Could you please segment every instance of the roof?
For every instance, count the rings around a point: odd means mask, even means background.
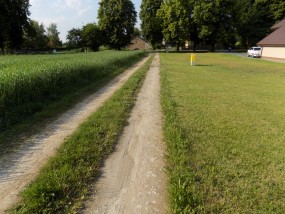
[[[145,39],[140,36],[136,36],[131,39],[133,40],[138,39],[142,40],[146,43],[148,43]]]
[[[285,19],[283,19],[283,20],[277,23],[270,28],[273,30],[275,30],[281,27],[285,27]]]
[[[285,47],[285,19],[281,21],[273,26],[271,29],[274,29],[274,31],[266,37],[259,42],[257,44],[260,46],[281,46]]]

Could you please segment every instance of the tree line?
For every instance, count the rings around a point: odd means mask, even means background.
[[[255,44],[270,32],[270,28],[275,22],[284,18],[285,14],[285,0],[168,0],[142,0],[141,9],[140,13],[142,37],[151,43],[154,49],[160,46],[164,40],[167,44],[175,45],[177,49],[187,41],[192,41],[194,50],[200,44],[207,44],[213,51],[217,45],[228,47],[237,45],[246,48]],[[132,37],[141,33],[135,27],[137,16],[134,6],[131,0],[101,0],[99,4],[98,19],[98,23],[89,23],[81,28],[74,28],[68,31],[66,47],[71,48],[81,48],[83,51],[86,47],[96,52],[102,44],[113,49],[121,49],[126,47],[130,42]],[[30,14],[29,9],[30,5],[28,0],[0,0],[0,48],[2,52],[19,48],[30,49],[57,48],[63,45],[59,38],[59,32],[55,23],[51,23],[46,29],[43,24],[29,18]]]
[[[96,52],[102,44],[114,49],[121,49],[126,47],[130,43],[132,36],[139,34],[139,30],[134,27],[136,22],[137,14],[134,5],[131,0],[101,0],[99,3],[98,20],[98,24],[94,23],[89,23],[81,28],[73,28],[68,31],[67,40],[66,44],[64,46],[68,48],[80,48],[83,50],[88,48]],[[62,43],[59,38],[59,32],[56,23],[52,23],[46,29],[43,24],[29,18],[30,14],[29,7],[30,7],[29,0],[0,0],[0,48],[2,52],[12,51],[16,49],[36,49],[55,48],[62,47]]]
[[[285,0],[194,0],[142,0],[140,15],[142,22],[141,26],[142,30],[142,35],[155,47],[160,44],[163,39],[167,42],[177,46],[177,50],[186,41],[192,41],[194,44],[194,50],[199,43],[207,44],[213,52],[217,44],[227,47],[238,45],[245,48],[255,45],[260,40],[270,32],[270,28],[275,22],[284,18],[285,14]]]

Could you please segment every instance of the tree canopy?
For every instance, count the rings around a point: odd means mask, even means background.
[[[141,31],[134,28],[136,21],[137,14],[131,0],[99,0],[98,25],[94,23],[88,24],[80,29],[75,27],[69,31],[67,37],[67,46],[71,48],[89,47],[93,50],[98,50],[98,47],[103,44],[108,46],[113,49],[124,49],[131,41],[131,37],[139,35],[143,37],[152,44],[153,48],[161,44],[163,40],[169,44],[176,45],[177,49],[186,41],[190,41],[194,42],[194,51],[197,44],[208,45],[209,50],[213,50],[217,47],[228,47],[238,44],[245,48],[255,45],[259,41],[271,32],[271,26],[275,23],[285,18],[285,0],[198,0],[142,0],[140,15],[141,21]],[[62,46],[59,36],[59,32],[56,23],[52,23],[45,29],[44,25],[36,21],[29,18],[29,0],[0,0],[0,51],[4,52],[19,48],[34,49],[42,49],[46,47],[57,48]]]
[[[198,33],[199,38],[205,42],[210,45],[212,51],[214,50],[215,46],[218,42],[225,43],[230,46],[235,39],[235,13],[234,15],[235,9],[235,4],[236,0],[217,0],[211,1],[205,0],[201,0],[195,3],[195,6],[193,10],[193,17],[194,21],[199,27],[199,35]]]
[[[16,48],[20,48],[21,44],[22,45],[24,33],[24,29],[28,29],[30,26],[30,21],[28,16],[30,15],[29,8],[29,0],[13,0],[7,1],[1,0],[0,3],[0,47],[3,52],[4,52],[4,48],[12,49]]]
[[[185,6],[185,1],[183,0],[165,0],[161,7],[158,11],[158,15],[162,21],[162,30],[164,37],[168,42],[173,43],[177,46],[177,51],[179,50],[179,46],[188,39],[190,34],[189,31],[190,30],[189,26],[190,22],[191,12],[187,6]]]
[[[68,48],[82,48],[83,44],[83,40],[82,29],[78,28],[71,28],[73,29],[69,30],[66,38],[67,40],[67,44]]]
[[[83,42],[87,48],[88,47],[91,48],[92,51],[98,51],[103,42],[103,37],[102,33],[99,28],[97,24],[93,23],[90,23],[86,25],[83,27],[82,35],[83,37]]]
[[[27,30],[29,31],[25,31],[24,40],[25,45],[27,49],[43,49],[47,47],[48,41],[45,28],[43,24],[38,22],[34,20],[31,20],[31,27]]]
[[[194,50],[197,43],[209,44],[211,50],[214,50],[217,44],[227,47],[232,46],[238,41],[245,47],[256,45],[256,43],[270,32],[270,27],[277,21],[285,18],[285,0],[234,0],[198,0],[163,0],[157,14],[159,18],[164,39],[169,43],[173,43],[177,45],[177,49],[185,41],[190,40],[194,42]],[[145,31],[148,39],[156,36],[156,32],[149,30],[155,20],[155,16],[152,11],[153,4],[157,1],[152,1],[144,0],[141,6],[142,10],[141,13],[143,34]],[[154,17],[154,19],[147,19],[148,15]]]
[[[155,48],[157,44],[161,44],[163,39],[161,19],[158,17],[157,12],[160,8],[162,3],[163,3],[163,0],[142,0],[140,15],[141,23],[142,34],[145,39],[149,41],[154,49],[156,49]]]
[[[104,33],[106,37],[105,43],[114,49],[121,49],[128,45],[131,41],[131,37],[134,32],[134,28],[136,21],[136,17],[137,15],[135,10],[134,5],[131,0],[100,0],[100,7],[98,13],[98,17],[99,21],[98,23],[99,27]]]
[[[61,46],[62,42],[60,41],[59,34],[60,34],[58,30],[57,29],[57,24],[55,23],[51,23],[47,28],[47,35],[48,39],[49,43],[48,41],[48,46],[51,48],[57,48]]]

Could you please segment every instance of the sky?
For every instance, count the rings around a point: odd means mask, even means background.
[[[30,18],[44,24],[45,27],[49,26],[51,22],[52,23],[56,23],[58,30],[60,33],[60,39],[65,43],[67,32],[73,28],[80,28],[88,23],[94,22],[98,23],[97,16],[98,16],[99,0],[48,0],[50,1],[42,0],[30,0],[30,11],[31,13]],[[135,6],[135,7],[138,14],[140,8],[141,0],[132,0]],[[138,28],[140,25],[139,17],[137,18],[138,22],[136,25]]]

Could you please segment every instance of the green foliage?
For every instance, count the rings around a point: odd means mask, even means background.
[[[157,15],[157,11],[160,9],[161,5],[163,2],[163,0],[143,0],[141,6],[140,16],[141,22],[142,34],[145,39],[150,42],[153,48],[155,49],[156,45],[160,45],[162,42],[163,38],[161,20]]]
[[[92,51],[99,51],[100,46],[103,44],[103,36],[102,31],[100,31],[99,27],[94,23],[90,23],[86,25],[83,28],[82,34],[83,38],[83,42],[85,46],[90,47]]]
[[[236,0],[216,0],[212,1],[204,0],[200,0],[202,1],[196,2],[194,10],[193,17],[199,28],[199,35],[200,39],[211,45],[211,51],[214,51],[216,43],[221,43],[234,44],[235,34],[235,13],[234,15]]]
[[[100,7],[98,12],[98,16],[99,22],[98,24],[100,28],[104,33],[105,37],[105,43],[113,49],[117,49],[119,50],[127,46],[131,41],[131,37],[134,32],[134,26],[136,22],[136,12],[133,3],[129,0],[100,0]]]
[[[38,213],[75,213],[89,190],[92,183],[98,176],[100,167],[102,162],[113,150],[119,136],[125,125],[133,105],[134,105],[138,91],[143,82],[147,70],[148,70],[151,60],[144,67],[135,73],[120,90],[116,92],[114,96],[102,107],[95,113],[83,124],[79,128],[60,148],[57,153],[42,170],[36,180],[22,193],[23,199],[19,204],[14,213]]]
[[[270,11],[273,14],[274,20],[280,20],[284,18],[285,18],[285,0],[270,0],[271,4],[269,5]]]
[[[141,31],[139,31],[141,30],[135,27],[134,29],[134,33],[133,33],[132,37],[138,36],[141,37],[142,35]]]
[[[158,11],[158,15],[162,28],[163,35],[166,41],[176,45],[178,50],[180,45],[189,40],[194,41],[194,51],[197,44],[204,43],[209,44],[213,52],[217,44],[221,45],[225,48],[232,46],[239,40],[244,47],[255,45],[270,32],[270,27],[277,21],[283,18],[285,14],[285,0],[256,0],[252,1],[244,0],[237,1],[233,0],[201,0],[197,1],[191,0],[165,0]],[[154,37],[157,33],[150,31],[152,24],[156,23],[155,16],[151,8],[155,6],[153,2],[146,0],[142,2],[141,9],[142,28],[144,33],[144,24],[147,33],[149,33],[148,37]],[[143,19],[150,20],[145,23]],[[147,17],[154,17],[149,19]]]
[[[18,56],[1,57],[0,75],[0,130],[4,129],[9,126],[24,119],[28,116],[32,115],[40,111],[46,103],[50,103],[55,101],[67,94],[72,94],[78,89],[86,86],[99,79],[106,77],[114,72],[118,71],[119,68],[135,59],[142,57],[142,52],[117,52],[105,51],[95,54],[90,53],[86,54],[56,55]]]
[[[23,41],[23,35],[24,29],[28,29],[30,24],[28,16],[30,15],[29,8],[29,0],[15,0],[7,1],[1,0],[0,3],[0,49],[1,49],[3,53],[5,48],[8,49],[19,48],[21,45]]]
[[[62,44],[62,43],[59,38],[59,34],[60,34],[57,29],[57,25],[55,23],[51,23],[47,29],[47,35],[48,39],[49,43],[48,41],[48,46],[51,48],[57,48],[61,46]]]
[[[162,22],[162,26],[163,30],[162,30],[164,37],[166,40],[168,42],[176,44],[177,48],[177,51],[179,51],[179,46],[184,42],[189,39],[189,25],[191,17],[191,11],[189,11],[189,7],[187,6],[187,2],[186,2],[182,0],[166,0],[161,6],[161,7],[158,11],[158,16],[161,20]]]
[[[242,45],[247,48],[254,45],[263,38],[270,32],[270,28],[275,22],[273,18],[269,9],[269,5],[262,1],[250,1],[242,0],[237,3],[237,8],[240,14],[237,25],[238,33],[241,38]]]
[[[26,49],[43,49],[47,47],[48,41],[48,37],[47,39],[45,28],[43,24],[38,24],[40,23],[34,20],[31,20],[31,24],[30,28],[25,31],[24,38],[24,45]]]
[[[82,48],[83,44],[83,39],[82,30],[78,28],[72,28],[74,29],[69,30],[66,38],[67,40],[67,44],[68,48]]]
[[[284,156],[285,149],[283,131],[285,127],[284,93],[285,87],[284,64],[256,60],[252,60],[225,54],[197,54],[197,66],[189,67],[189,54],[161,54],[162,105],[165,116],[164,135],[168,150],[167,158],[168,162],[167,169],[170,185],[169,189],[171,206],[170,213],[285,213],[285,194],[284,169],[285,165]]]

